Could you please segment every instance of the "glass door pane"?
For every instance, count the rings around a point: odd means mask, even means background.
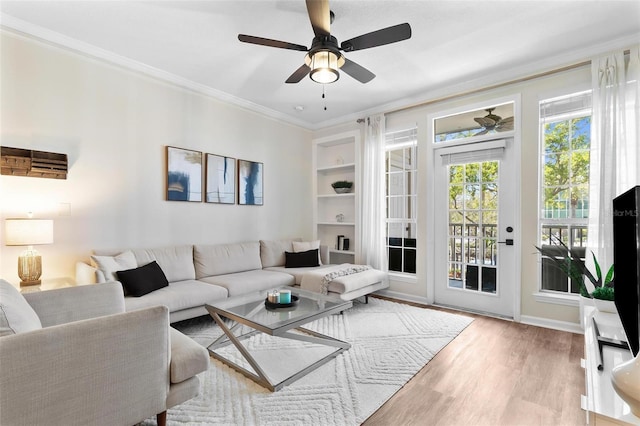
[[[473,292],[496,294],[498,287],[497,277],[498,259],[498,187],[499,161],[487,161],[475,163],[449,165],[448,193],[449,197],[448,232],[448,287]]]

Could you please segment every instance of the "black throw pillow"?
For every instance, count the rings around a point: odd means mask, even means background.
[[[116,272],[119,280],[122,284],[127,294],[134,297],[139,297],[169,285],[166,277],[162,270],[156,261],[137,268],[126,270]]]
[[[318,257],[319,249],[314,249],[306,251],[294,253],[285,251],[285,268],[310,267],[319,266]]]

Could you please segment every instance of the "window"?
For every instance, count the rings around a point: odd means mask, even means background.
[[[416,274],[417,200],[417,129],[406,130],[406,131],[387,133],[386,138],[385,176],[386,180],[386,236],[388,255],[388,267],[389,271],[412,274]]]
[[[558,241],[575,250],[584,258],[587,241],[587,229],[589,201],[590,137],[591,115],[591,92],[584,92],[564,97],[547,100],[540,103],[540,171],[541,175],[539,220],[540,226],[540,244],[544,246],[558,246],[559,254],[563,251]],[[541,262],[542,274],[541,289],[566,293],[579,293],[579,283],[570,281],[562,272],[552,265],[549,259],[543,257]]]
[[[514,102],[507,103],[489,106],[448,116],[438,118],[434,120],[434,142],[438,143],[459,141],[473,137],[513,131],[514,127]]]

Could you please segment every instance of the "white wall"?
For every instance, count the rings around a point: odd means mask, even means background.
[[[97,248],[148,247],[186,243],[217,243],[300,236],[311,237],[311,133],[193,92],[77,54],[2,31],[1,35],[0,145],[64,153],[69,157],[69,174],[66,180],[0,176],[0,218],[23,217],[31,210],[36,218],[54,218],[54,245],[37,247],[43,256],[43,278],[73,276],[75,261],[88,258],[91,250]],[[224,205],[165,201],[166,146],[174,146],[264,163],[265,206]],[[23,248],[5,246],[3,236],[0,242],[0,277],[17,283],[17,258]]]

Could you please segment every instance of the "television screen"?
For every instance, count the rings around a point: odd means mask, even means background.
[[[639,349],[640,317],[640,219],[639,215],[640,205],[640,186],[637,186],[613,199],[614,274],[614,290],[615,303],[631,350],[634,356],[638,354]]]

